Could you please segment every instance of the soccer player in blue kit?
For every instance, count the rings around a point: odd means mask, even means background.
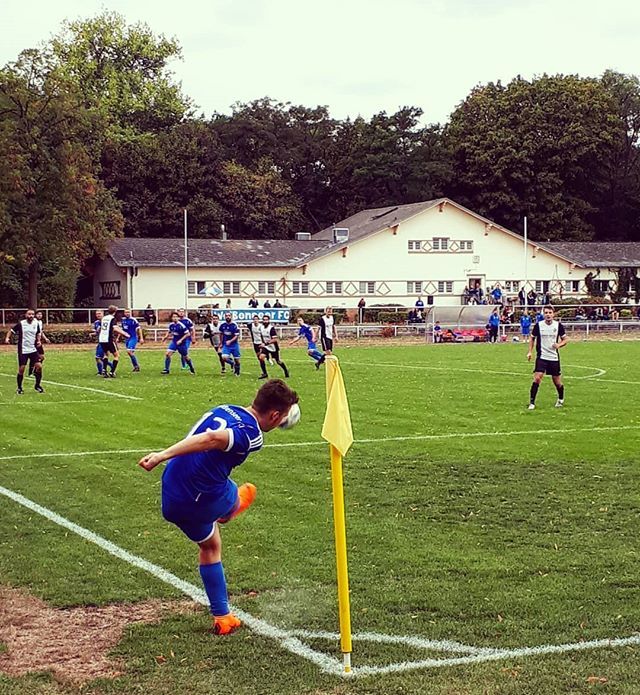
[[[240,331],[236,323],[232,321],[232,314],[229,312],[225,312],[225,321],[219,325],[222,343],[221,358],[232,366],[233,371],[236,376],[240,376],[240,359],[241,357],[239,343]]]
[[[123,317],[121,321],[121,325],[123,330],[130,335],[125,344],[128,354],[131,360],[134,372],[140,372],[139,364],[135,355],[135,350],[138,343],[143,344],[144,340],[141,327],[139,323],[131,314],[131,309],[125,309]]]
[[[177,311],[180,322],[184,324],[189,330],[189,337],[185,341],[187,353],[190,350],[191,344],[196,342],[195,327],[193,322],[188,316],[184,308],[179,308]],[[181,365],[182,369],[188,369],[188,364],[184,355],[181,354]]]
[[[97,376],[103,376],[103,364],[102,362],[104,355],[103,349],[99,341],[99,337],[103,315],[104,315],[102,310],[96,310],[95,315],[96,319],[93,323],[93,329],[97,343],[95,351],[95,357],[97,369]]]
[[[167,338],[171,337],[165,357],[165,365],[162,374],[170,374],[170,369],[171,359],[176,350],[183,357],[191,372],[195,375],[195,370],[192,361],[189,356],[186,342],[190,334],[190,330],[179,319],[179,313],[173,312],[171,316],[171,322],[168,327],[167,332],[162,340],[164,342]]]
[[[299,327],[299,331],[297,337],[290,341],[289,346],[294,344],[304,337],[307,341],[307,349],[308,355],[316,362],[316,369],[319,369],[325,360],[325,355],[317,349],[316,336],[312,327],[305,323],[303,317],[298,317],[297,322]]]
[[[165,519],[179,527],[188,538],[199,546],[199,570],[210,605],[214,634],[227,634],[239,628],[242,621],[229,611],[226,581],[221,560],[221,541],[219,523],[225,523],[247,509],[255,500],[256,488],[248,482],[238,487],[229,477],[233,469],[243,463],[250,453],[257,451],[263,446],[263,432],[271,431],[285,421],[292,405],[298,402],[298,396],[281,380],[270,380],[261,387],[249,408],[233,405],[221,405],[205,413],[185,438],[161,452],[148,454],[139,461],[139,465],[148,471],[164,461],[168,461],[162,476],[162,514]]]

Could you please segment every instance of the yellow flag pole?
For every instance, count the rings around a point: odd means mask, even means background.
[[[331,444],[330,450],[332,485],[337,574],[340,630],[344,672],[348,674],[351,670],[351,655],[352,649],[349,590],[347,559],[346,532],[343,482],[342,459],[340,452]]]

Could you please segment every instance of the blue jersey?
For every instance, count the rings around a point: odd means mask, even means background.
[[[226,322],[221,323],[219,327],[220,328],[221,340],[223,346],[228,345],[229,341],[233,339],[233,337],[239,334],[239,329],[236,323],[232,322],[228,322],[224,321]],[[233,344],[237,344],[237,339]]]
[[[137,337],[137,330],[140,325],[136,319],[132,317],[123,317],[121,321],[121,325],[123,330],[131,337]]]
[[[189,329],[180,321],[175,323],[171,323],[168,327],[169,332],[171,333],[172,339],[176,343],[184,336],[190,333]]]
[[[101,320],[95,320],[93,323],[93,331],[94,329],[96,339],[98,339],[101,328]]]
[[[302,336],[306,339],[308,343],[314,343],[314,337],[312,328],[307,324],[302,324],[299,329],[298,335]]]
[[[257,451],[263,446],[263,436],[255,416],[245,408],[233,405],[221,405],[207,412],[189,432],[188,437],[212,430],[226,429],[229,434],[229,445],[225,451],[212,450],[179,456],[169,460],[163,475],[163,485],[170,496],[195,500],[201,495],[223,498],[228,495],[232,505],[235,500],[236,486],[229,478],[233,468],[242,464],[251,452]]]
[[[490,326],[494,327],[498,327],[500,324],[500,319],[499,315],[492,313],[489,319],[489,322]]]
[[[526,333],[527,332],[529,331],[531,324],[531,320],[530,316],[526,315],[522,315],[520,319],[520,323],[522,331]]]
[[[194,325],[192,321],[186,316],[183,317],[178,320],[185,325],[190,332],[191,332],[192,329]]]

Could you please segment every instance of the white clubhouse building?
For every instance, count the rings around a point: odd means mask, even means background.
[[[640,267],[640,243],[528,242],[525,254],[523,237],[445,198],[419,203],[364,210],[316,234],[298,234],[296,240],[189,239],[186,267],[184,239],[121,239],[112,242],[107,257],[97,264],[94,279],[94,306],[105,306],[113,302],[120,306],[166,308],[188,304],[189,309],[215,304],[224,307],[229,299],[233,308],[244,308],[253,294],[262,306],[266,298],[290,307],[319,308],[326,306],[354,308],[362,297],[368,306],[387,305],[413,306],[419,295],[427,303],[444,306],[461,305],[467,288],[479,282],[486,294],[497,282],[507,296],[516,296],[521,287],[558,296],[578,298],[586,294],[585,275],[593,273],[595,287],[603,292],[615,288],[616,267]]]

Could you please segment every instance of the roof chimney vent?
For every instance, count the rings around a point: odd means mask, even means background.
[[[348,241],[349,237],[349,228],[332,228],[333,242],[336,243],[344,243]]]
[[[295,235],[295,239],[298,240],[311,240],[311,233],[309,232],[297,232]]]
[[[220,237],[222,241],[227,241],[228,237],[226,229],[225,224],[220,224],[221,237]]]

